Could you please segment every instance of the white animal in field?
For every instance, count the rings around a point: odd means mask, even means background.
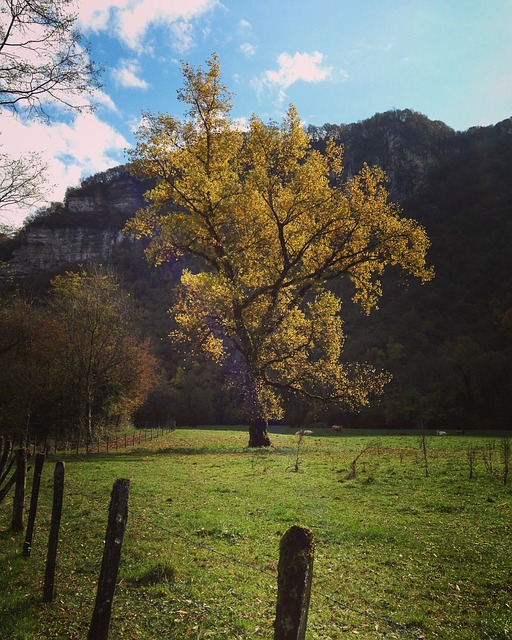
[[[334,431],[338,432],[342,432],[343,428],[341,425],[332,425],[331,428]]]
[[[302,436],[313,435],[313,431],[305,429],[300,429],[302,430],[298,430],[295,435]]]
[[[437,430],[437,432],[436,432],[438,436],[443,436],[447,435],[447,431]]]

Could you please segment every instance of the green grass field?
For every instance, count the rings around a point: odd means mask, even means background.
[[[0,506],[0,639],[5,640],[56,638],[71,640],[86,638],[94,603],[111,489],[116,478],[131,479],[129,517],[111,623],[110,640],[273,638],[279,540],[291,524],[304,524],[314,532],[316,546],[314,575],[307,638],[321,640],[344,638],[414,638],[470,640],[512,639],[512,477],[504,487],[499,437],[458,435],[428,438],[428,478],[418,437],[381,432],[345,431],[342,435],[319,429],[302,440],[299,452],[299,472],[295,472],[298,437],[285,428],[273,429],[271,450],[248,450],[244,429],[180,429],[162,436],[137,449],[80,456],[50,456],[44,467],[32,557],[21,557],[24,535],[9,532],[13,494]],[[42,604],[42,589],[51,507],[54,462],[59,458],[66,462],[66,484],[59,550],[56,599],[49,605]],[[467,456],[471,447],[478,447],[471,480]],[[482,449],[491,457],[493,473],[484,462]],[[356,463],[356,476],[350,479],[353,460],[366,449]]]

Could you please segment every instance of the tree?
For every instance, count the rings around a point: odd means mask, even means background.
[[[11,435],[37,431],[33,421],[39,422],[44,407],[51,403],[55,396],[53,390],[58,386],[58,379],[55,363],[55,345],[59,343],[61,335],[58,324],[47,311],[24,299],[17,294],[3,296],[0,315],[0,431]]]
[[[76,29],[77,16],[72,12],[74,0],[0,0],[0,106],[16,113],[23,109],[30,115],[50,119],[51,107],[58,106],[74,110],[91,109],[89,100],[81,102],[80,98],[90,94],[99,86],[97,69],[90,60],[88,48],[82,45],[80,33]]]
[[[329,282],[344,276],[353,284],[354,298],[368,312],[375,307],[381,294],[380,277],[386,265],[396,265],[425,282],[433,276],[425,261],[429,241],[423,228],[414,221],[400,217],[399,208],[388,201],[383,172],[365,165],[359,174],[344,185],[340,179],[342,168],[341,150],[328,141],[325,154],[312,150],[295,108],[291,105],[282,124],[266,124],[253,115],[248,132],[242,132],[230,117],[230,95],[223,84],[218,58],[211,56],[206,70],[183,64],[184,85],[177,97],[189,108],[183,121],[167,115],[146,114],[132,157],[134,171],[139,177],[156,179],[156,186],[145,195],[151,204],[138,212],[126,229],[138,236],[152,238],[146,253],[155,264],[189,255],[199,267],[183,269],[179,291],[171,311],[180,327],[174,335],[230,366],[246,396],[251,446],[268,446],[267,420],[282,416],[283,398],[290,394],[301,394],[313,400],[355,408],[368,403],[370,398],[381,393],[389,376],[365,363],[342,362],[343,342],[340,299],[326,288]]]
[[[76,27],[77,16],[73,13],[74,0],[0,0],[0,109],[30,118],[34,117],[50,121],[56,107],[74,112],[93,109],[90,98],[99,86],[99,69],[91,62],[88,47],[83,45],[81,35]],[[17,159],[0,152],[0,210],[11,207],[30,208],[44,198],[46,179],[46,166],[39,155],[35,153]]]
[[[89,440],[99,435],[100,430],[108,431],[109,426],[132,414],[144,401],[156,382],[156,361],[150,353],[148,345],[137,340],[132,334],[130,319],[130,302],[111,274],[98,268],[91,270],[57,276],[52,282],[52,311],[64,329],[62,342],[54,347],[59,356],[62,395],[61,402],[61,415],[71,417],[78,428],[78,433]]]
[[[46,172],[47,166],[38,153],[33,153],[23,157],[15,158],[0,152],[0,209],[17,207],[29,209],[42,200],[47,185]]]

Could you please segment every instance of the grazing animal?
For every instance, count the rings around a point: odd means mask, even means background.
[[[338,432],[342,432],[343,428],[341,425],[332,425],[331,428],[334,431]]]
[[[437,431],[437,435],[442,436],[448,435],[446,431],[438,430]]]
[[[300,429],[302,430],[298,430],[295,435],[302,436],[313,435],[313,431],[305,429]]]

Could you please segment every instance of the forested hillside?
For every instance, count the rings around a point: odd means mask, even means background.
[[[441,123],[430,121],[421,115],[406,111],[381,114],[365,122],[338,129],[337,138],[346,144],[346,152],[355,171],[362,161],[380,164],[390,172],[392,193],[400,201],[405,212],[426,226],[432,245],[429,255],[436,272],[435,280],[422,287],[413,282],[396,285],[396,278],[388,278],[379,312],[366,319],[352,311],[349,315],[347,332],[353,353],[364,351],[394,373],[394,378],[380,407],[375,407],[364,419],[369,424],[384,417],[393,424],[422,420],[457,428],[511,426],[512,401],[512,180],[512,119],[484,128],[473,128],[464,133],[456,133]]]
[[[512,119],[484,128],[473,128],[461,133],[412,111],[389,111],[357,124],[313,126],[308,129],[313,145],[321,150],[330,136],[343,145],[346,178],[353,176],[364,163],[380,165],[388,174],[391,197],[400,203],[407,217],[415,218],[425,226],[432,243],[428,261],[435,267],[436,279],[424,285],[402,280],[397,272],[385,275],[380,309],[366,316],[344,295],[343,311],[347,359],[366,360],[394,374],[381,401],[358,415],[311,413],[298,401],[289,402],[288,421],[322,419],[362,426],[394,425],[403,428],[423,424],[460,430],[471,428],[508,428],[512,427],[512,126]],[[151,268],[145,263],[141,244],[121,238],[101,261],[111,263],[138,310],[139,333],[149,337],[163,369],[159,385],[136,415],[139,422],[161,422],[173,418],[186,424],[237,421],[237,392],[213,365],[195,361],[176,351],[167,335],[172,328],[167,313],[182,265],[175,263]],[[144,188],[122,167],[87,179],[79,188],[69,189],[65,203],[37,213],[14,238],[2,237],[0,259],[16,264],[35,232],[41,243],[63,229],[120,230],[142,202]],[[61,266],[48,272],[28,271],[18,287],[21,293],[42,298],[51,277],[73,265],[63,260]],[[333,283],[339,293],[341,284]]]

